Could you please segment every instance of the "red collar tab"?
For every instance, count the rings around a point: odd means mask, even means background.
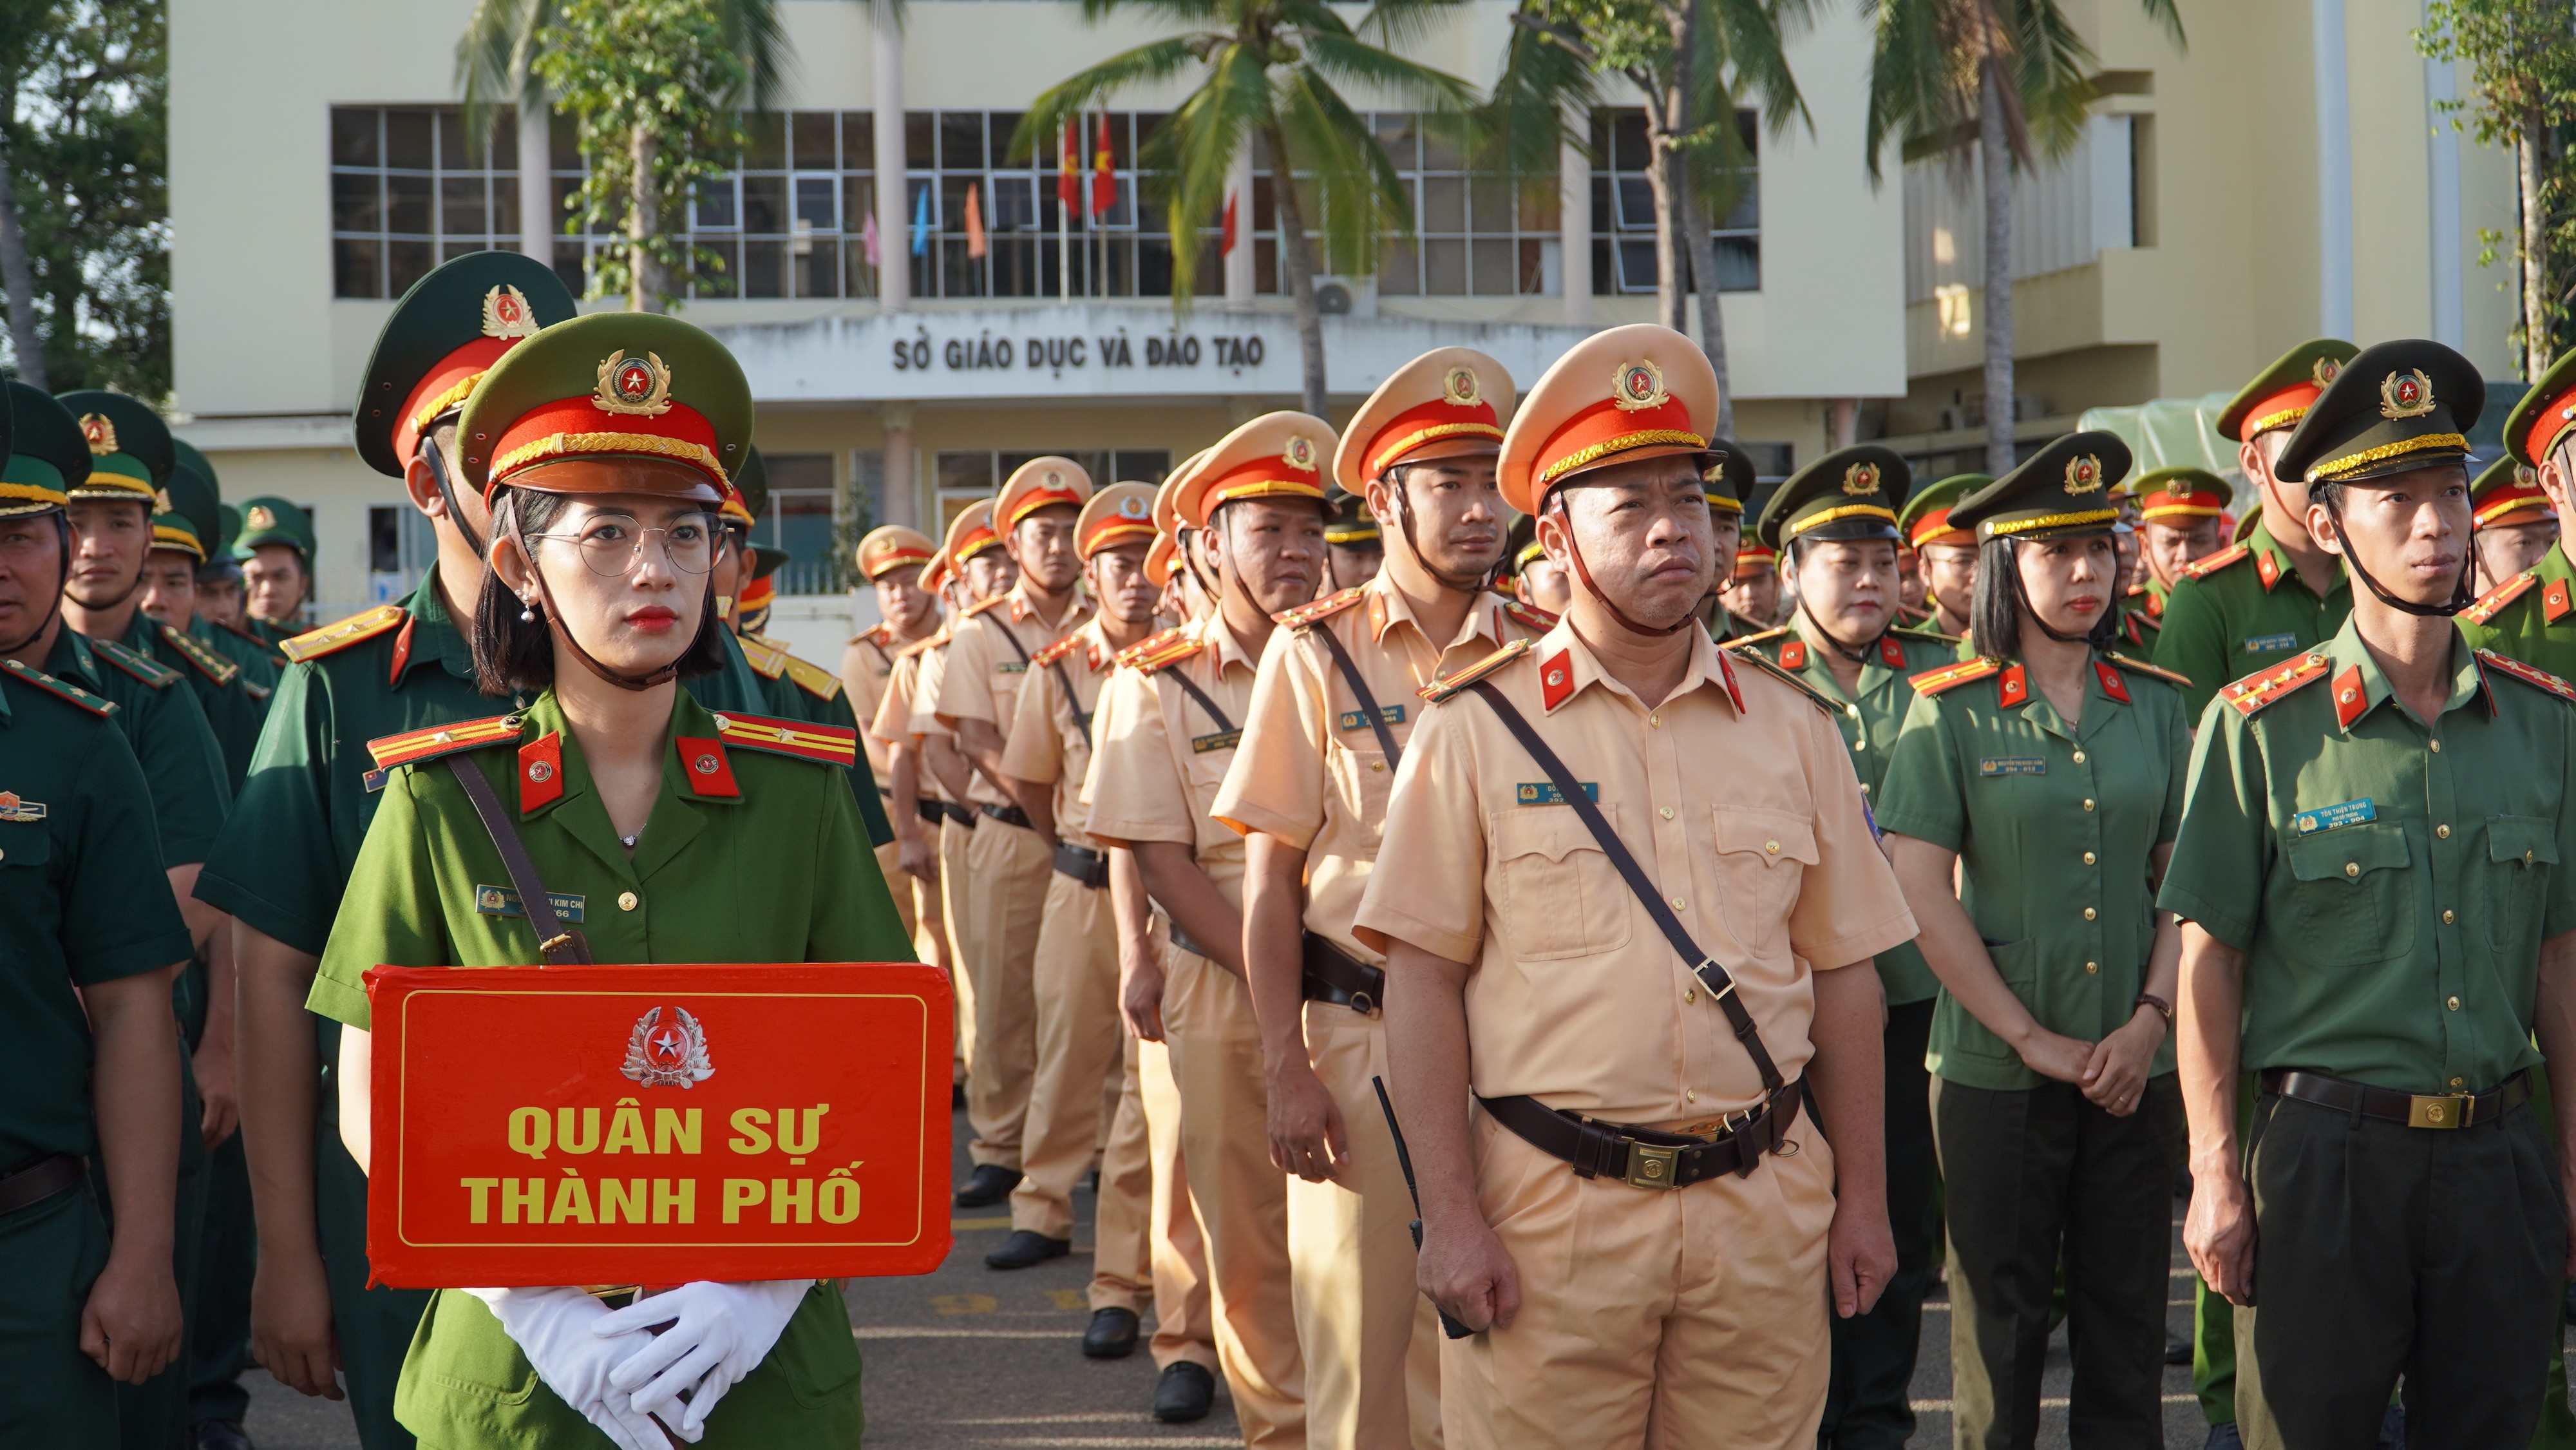
[[[2546,622],[2554,624],[2576,607],[2576,603],[2571,603],[2569,582],[2565,580],[2559,580],[2551,583],[2543,593],[2543,605]]]
[[[1999,704],[2007,708],[2018,707],[2027,703],[2029,698],[2025,668],[2017,662],[2004,667],[2000,675],[1998,689]]]
[[[2275,555],[2268,550],[2257,553],[2256,558],[2258,575],[2267,592],[2275,586],[2281,576],[2281,568]]]
[[[741,795],[720,738],[677,737],[674,742],[693,793],[700,797],[739,799]]]
[[[2359,666],[2348,666],[2333,682],[2333,697],[2339,724],[2347,730],[2367,708],[2368,703]]]
[[[1807,663],[1807,649],[1803,640],[1791,639],[1783,643],[1780,653],[1780,663],[1786,668],[1794,670],[1803,669]]]
[[[1881,662],[1890,669],[1903,670],[1907,664],[1902,647],[1892,636],[1882,635],[1879,641],[1878,651]]]
[[[518,781],[520,810],[524,816],[556,803],[564,795],[561,735],[550,732],[540,738],[521,747],[518,753]]]
[[[2095,665],[2098,679],[2105,694],[2110,698],[2122,704],[2132,704],[2131,698],[2118,671],[2107,663],[2096,660]]]
[[[1747,707],[1727,652],[1718,650],[1717,657],[1722,682],[1737,716],[1742,717],[1747,713]]]
[[[1544,709],[1551,712],[1575,692],[1574,675],[1569,652],[1562,650],[1540,662]]]
[[[389,686],[398,686],[409,661],[413,644],[415,619],[406,613],[392,650],[388,680]]]

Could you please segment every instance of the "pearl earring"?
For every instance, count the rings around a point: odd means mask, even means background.
[[[519,617],[522,622],[534,622],[536,617],[533,608],[533,602],[523,598],[523,608]]]

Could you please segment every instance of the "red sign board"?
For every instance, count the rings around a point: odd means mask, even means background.
[[[401,1287],[662,1283],[902,1275],[930,1272],[947,1254],[952,1008],[947,978],[915,963],[376,969],[366,975],[374,1026],[368,1252],[376,1280]]]

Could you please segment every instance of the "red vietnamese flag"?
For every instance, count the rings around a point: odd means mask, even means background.
[[[1079,140],[1078,120],[1068,118],[1063,128],[1057,196],[1061,207],[1070,212],[1079,209],[1081,202],[1078,156]]]
[[[1116,205],[1117,190],[1113,169],[1113,149],[1110,125],[1107,114],[1103,112],[1099,118],[1097,141],[1095,150],[1091,210],[1094,222],[1104,221]]]

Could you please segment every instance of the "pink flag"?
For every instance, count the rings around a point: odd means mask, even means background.
[[[872,211],[865,219],[862,232],[864,258],[869,267],[881,266],[879,232]]]

